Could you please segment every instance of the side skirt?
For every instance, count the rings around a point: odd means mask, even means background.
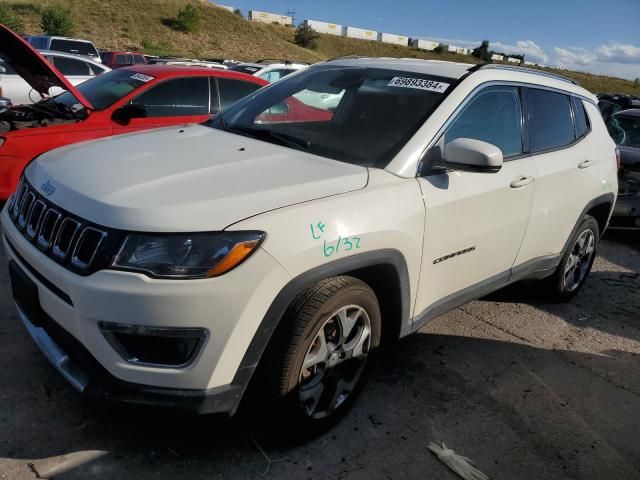
[[[417,331],[429,321],[462,305],[487,295],[515,282],[526,279],[543,279],[553,274],[561,260],[562,255],[551,255],[530,260],[508,271],[503,272],[452,294],[436,302],[413,318],[410,330],[402,333],[401,337]]]

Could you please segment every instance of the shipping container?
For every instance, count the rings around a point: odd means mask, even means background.
[[[349,26],[344,26],[342,31],[342,35],[351,38],[371,40],[377,40],[377,31],[368,30]]]
[[[491,59],[493,61],[504,61],[504,56],[499,54],[492,54]]]
[[[304,20],[304,24],[310,27],[315,31],[319,33],[329,34],[338,36],[342,35],[342,25],[314,20]]]
[[[434,41],[419,39],[413,39],[411,43],[412,46],[419,49],[431,51],[436,50],[434,49],[438,47],[439,43]]]
[[[377,40],[384,43],[395,44],[397,45],[408,46],[409,38],[405,36],[393,34],[385,33],[378,33]]]
[[[250,10],[248,15],[249,20],[258,22],[271,24],[275,23],[283,25],[293,25],[292,17],[284,15],[258,11],[254,10]]]
[[[469,54],[469,49],[462,47],[451,45],[448,46],[448,51],[454,53],[463,54],[465,55]]]
[[[509,63],[520,64],[521,62],[522,61],[518,58],[512,57],[508,57],[507,60]]]

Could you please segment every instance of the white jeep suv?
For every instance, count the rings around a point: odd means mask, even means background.
[[[567,79],[518,67],[465,65],[438,61],[344,58],[319,64],[258,91],[205,124],[161,129],[67,146],[43,155],[27,166],[20,186],[2,213],[2,233],[9,259],[13,294],[23,323],[55,368],[81,392],[125,401],[177,407],[190,411],[234,414],[239,406],[258,405],[261,416],[304,431],[323,429],[348,409],[360,388],[369,353],[385,342],[410,334],[439,314],[524,278],[542,279],[553,297],[567,301],[584,285],[615,202],[617,187],[615,146],[608,134],[592,94]],[[306,103],[312,96],[340,96],[334,107],[323,109]]]

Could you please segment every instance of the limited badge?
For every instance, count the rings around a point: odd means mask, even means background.
[[[140,73],[133,74],[130,78],[144,82],[148,82],[154,79],[154,77]]]

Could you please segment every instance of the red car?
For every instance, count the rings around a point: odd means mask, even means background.
[[[102,63],[112,69],[120,68],[133,65],[146,64],[147,60],[143,54],[134,52],[118,51],[110,51],[108,52],[101,52],[100,56],[101,56]]]
[[[213,115],[269,82],[255,77],[235,72],[198,67],[136,65],[111,71],[73,87],[62,74],[20,37],[0,24],[0,56],[40,94],[46,96],[50,88],[59,87],[67,91],[55,97],[46,99],[34,104],[0,108],[0,201],[6,200],[16,187],[20,174],[29,161],[48,150],[73,143],[129,132],[157,127],[206,121]]]

